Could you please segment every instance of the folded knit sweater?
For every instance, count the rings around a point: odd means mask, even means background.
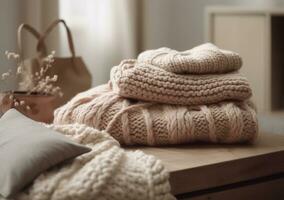
[[[237,53],[226,50],[220,49],[216,46],[210,43],[206,43],[186,51],[181,52],[167,48],[161,48],[153,50],[149,50],[141,53],[137,58],[138,62],[150,64],[161,68],[167,71],[172,72],[178,74],[202,74],[225,73],[237,70],[241,68],[242,63],[242,59]]]
[[[151,101],[170,104],[189,105],[187,106],[215,103],[227,100],[245,100],[251,97],[252,93],[247,79],[235,71],[222,74],[200,74],[196,75],[182,74],[178,74],[167,71],[160,67],[154,66],[150,64],[141,62],[137,62],[137,60],[124,60],[119,65],[112,68],[111,73],[111,81],[113,89],[117,94],[126,98],[130,98],[147,101]]]
[[[107,85],[103,85],[79,94],[64,106],[56,110],[54,124],[64,124],[81,123],[98,129],[105,130],[109,133],[122,144],[133,145],[138,144],[155,146],[173,144],[200,142],[227,143],[253,142],[257,135],[258,131],[258,127],[255,110],[251,103],[247,101],[237,102],[239,101],[226,101],[209,105],[190,106],[172,105],[151,102],[135,101],[119,96]]]
[[[49,127],[80,143],[86,145],[93,150],[61,165],[53,168],[39,176],[30,187],[26,188],[27,189],[12,199],[15,200],[89,200],[93,199],[102,200],[169,200],[175,199],[170,193],[169,175],[159,160],[152,156],[146,155],[140,151],[124,151],[119,145],[108,133],[91,128],[84,125],[73,124],[71,125],[53,125]]]

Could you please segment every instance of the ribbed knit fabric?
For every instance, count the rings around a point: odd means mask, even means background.
[[[167,48],[161,48],[153,50],[149,50],[141,53],[138,57],[138,62],[150,64],[161,68],[167,71],[179,74],[202,74],[223,73],[235,71],[241,68],[242,62],[241,57],[237,53],[221,49],[210,43],[206,43],[189,50],[181,52]]]
[[[252,93],[247,79],[236,72],[221,74],[191,75],[182,75],[166,71],[163,69],[149,64],[137,62],[136,60],[123,60],[121,64],[112,68],[111,73],[111,81],[114,91],[119,95],[126,98],[130,98],[147,101],[191,106],[192,105],[198,105],[215,103],[227,100],[245,100],[251,97]]]
[[[258,128],[255,110],[250,102],[245,101],[241,102],[222,102],[210,105],[188,106],[172,105],[135,101],[122,97],[113,92],[108,85],[103,85],[77,95],[68,103],[55,111],[55,118],[54,123],[59,124],[65,124],[80,123],[100,129],[105,130],[121,143],[129,145],[140,144],[153,146],[199,142],[228,143],[253,142],[257,135]]]
[[[105,132],[88,127],[84,125],[73,124],[71,125],[54,125],[50,127],[73,139],[82,144],[86,145],[93,149],[88,153],[84,154],[71,161],[69,161],[46,172],[37,178],[32,185],[23,192],[19,194],[13,199],[18,200],[89,200],[93,199],[100,200],[168,200],[175,199],[170,193],[169,176],[161,162],[152,156],[146,155],[140,151],[131,152],[123,150],[116,141]]]

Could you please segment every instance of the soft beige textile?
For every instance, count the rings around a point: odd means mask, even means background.
[[[121,143],[129,145],[138,144],[157,146],[158,145],[176,144],[196,142],[230,143],[253,142],[258,132],[258,127],[255,109],[249,99],[252,94],[248,81],[238,71],[242,62],[238,54],[218,48],[211,44],[205,44],[185,52],[179,52],[166,48],[142,52],[137,59],[123,60],[118,66],[114,66],[111,71],[109,86],[103,85],[77,95],[68,103],[55,111],[55,123],[60,124],[76,122],[107,131]]]
[[[227,100],[245,100],[251,97],[252,93],[247,79],[237,72],[221,74],[191,75],[182,75],[166,71],[163,69],[149,64],[137,62],[136,60],[124,60],[119,65],[112,68],[111,73],[111,82],[114,90],[117,94],[126,98],[131,98],[141,100],[164,103],[170,104],[189,105],[187,106],[215,103]]]
[[[121,97],[111,90],[108,85],[102,85],[77,95],[68,103],[55,111],[55,118],[54,123],[59,124],[71,124],[75,122],[86,124],[89,126],[104,130],[108,132],[121,143],[131,145],[135,144],[152,145],[160,145],[188,143],[202,141],[202,142],[225,143],[252,142],[256,137],[258,130],[255,110],[250,103],[246,101],[240,102],[222,102],[210,105],[190,106],[183,106],[154,103],[139,102]]]
[[[74,160],[68,162],[51,170],[46,172],[36,179],[34,183],[23,192],[17,195],[14,199],[17,200],[90,200],[92,199],[101,200],[169,200],[174,198],[170,193],[170,186],[168,180],[169,176],[161,162],[154,157],[146,155],[140,151],[126,151],[122,149],[116,141],[105,132],[88,127],[84,125],[73,124],[71,125],[54,125],[50,127],[75,140],[79,143],[86,145],[92,149],[90,152],[78,157]]]
[[[224,73],[237,70],[241,67],[242,63],[242,59],[237,53],[226,50],[220,49],[216,46],[210,43],[205,43],[189,50],[181,52],[172,49],[166,48],[161,48],[153,50],[149,50],[141,53],[138,57],[138,62],[150,64],[161,68],[167,71],[179,74],[205,74],[220,73]]]

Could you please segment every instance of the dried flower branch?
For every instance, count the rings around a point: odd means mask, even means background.
[[[58,79],[58,75],[53,75],[53,77],[46,75],[48,71],[52,66],[54,59],[55,51],[53,51],[47,56],[42,59],[40,65],[39,70],[33,74],[30,73],[28,69],[26,69],[24,63],[20,59],[20,55],[13,52],[5,51],[5,56],[6,54],[7,59],[11,60],[13,59],[16,63],[17,67],[15,73],[10,69],[6,72],[1,75],[1,81],[5,81],[13,77],[19,78],[20,77],[25,77],[20,81],[18,82],[18,86],[20,90],[25,90],[29,94],[52,95],[62,97],[63,95],[61,88],[55,85]],[[15,98],[14,91],[9,91],[9,99],[13,101],[14,106],[25,106],[28,111],[32,108],[24,101],[20,101]]]

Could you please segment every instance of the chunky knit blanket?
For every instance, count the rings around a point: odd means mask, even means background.
[[[64,106],[56,110],[54,123],[59,124],[71,124],[75,122],[85,124],[98,129],[105,130],[121,143],[129,145],[139,144],[156,146],[160,145],[199,142],[228,143],[249,142],[254,141],[258,131],[256,113],[251,103],[246,101],[242,102],[221,102],[216,104],[195,106],[189,106],[173,105],[135,101],[121,97],[111,90],[108,85],[103,85],[82,93],[76,96]]]
[[[110,137],[108,133],[91,128],[84,125],[72,124],[74,125],[53,125],[52,128],[73,139],[82,144],[86,145],[93,150],[46,172],[36,179],[33,184],[13,199],[18,200],[89,200],[93,199],[104,200],[170,200],[175,198],[170,193],[170,186],[168,180],[169,176],[161,162],[152,156],[146,155],[139,151],[132,152],[130,151],[127,152],[120,147],[117,141]]]

